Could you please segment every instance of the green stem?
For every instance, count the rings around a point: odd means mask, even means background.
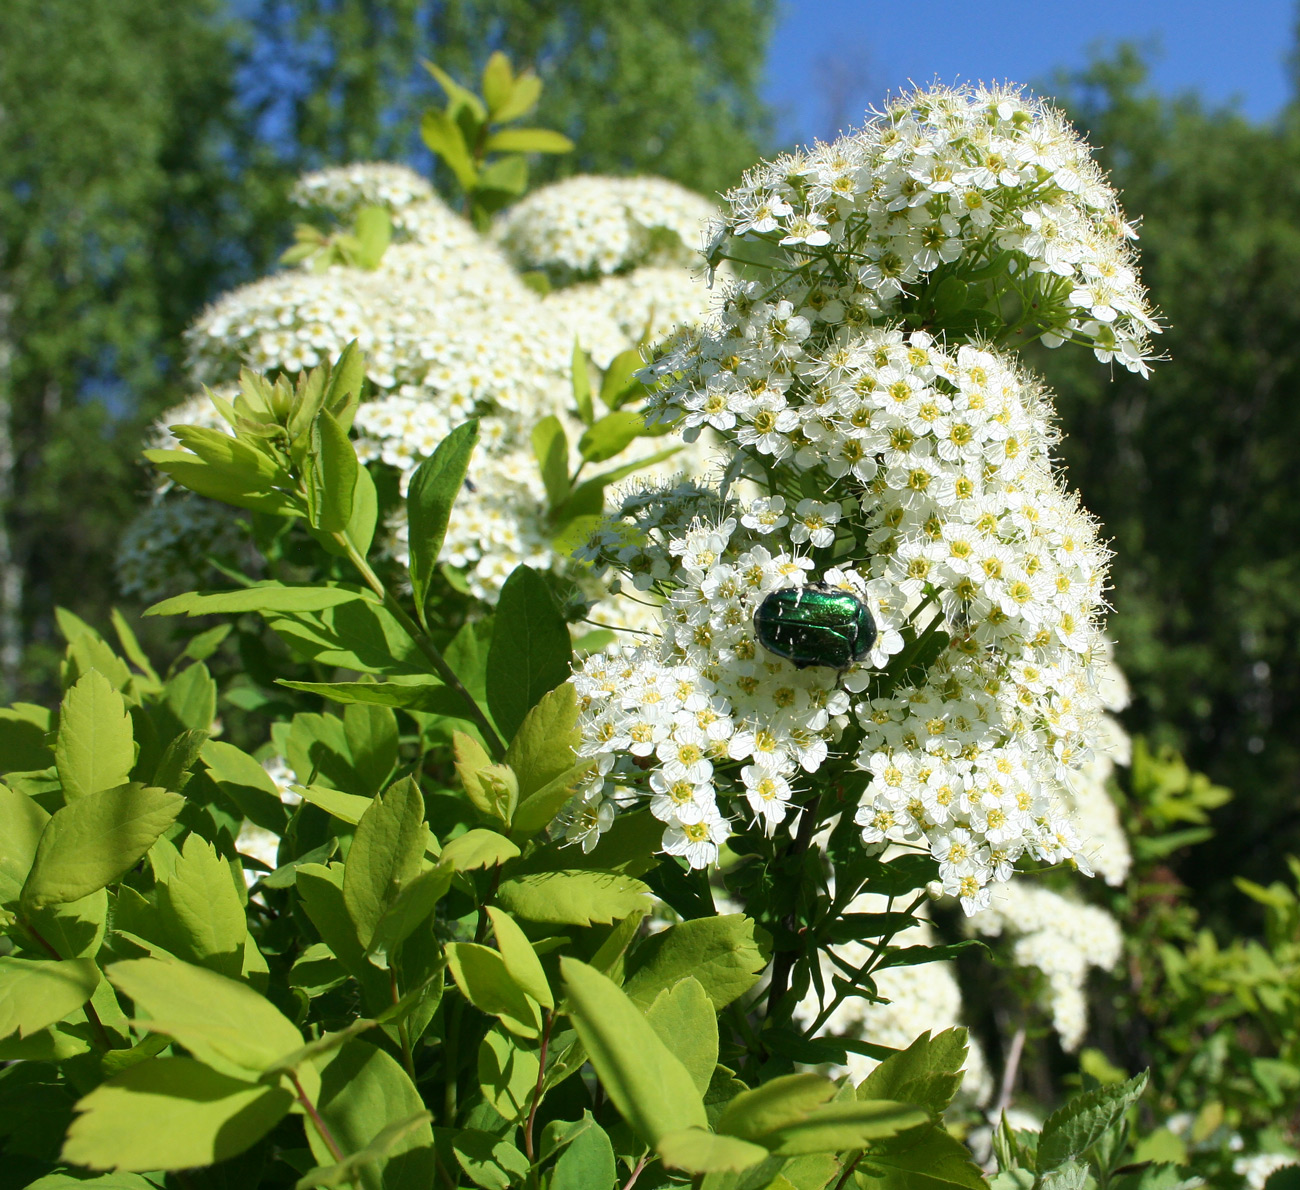
[[[539,1053],[539,1071],[525,1127],[524,1136],[525,1153],[530,1163],[535,1163],[534,1142],[533,1137],[536,1114],[542,1098],[546,1062],[550,1038],[555,1018],[554,1012],[546,1012]]]
[[[431,664],[444,683],[461,697],[469,713],[469,717],[479,729],[494,759],[499,761],[505,753],[505,746],[484,712],[433,643],[390,593],[345,533],[339,532],[333,535],[372,590],[379,596],[386,610],[394,617]]]
[[[398,1029],[403,1058],[403,1064],[413,1084],[416,1079],[409,1028],[407,1018],[403,1017],[398,1023]],[[396,970],[390,967],[390,986],[392,1003],[395,1007],[400,1001]]]
[[[447,1029],[443,1045],[445,1071],[444,1100],[444,1127],[454,1129],[457,1111],[458,1043],[463,1001],[455,996],[448,1011]]]

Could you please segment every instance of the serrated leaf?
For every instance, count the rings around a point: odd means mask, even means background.
[[[239,977],[242,970],[247,924],[243,905],[234,885],[230,866],[207,841],[191,833],[185,839],[179,860],[160,884],[158,902],[159,916],[167,931],[171,944],[168,948],[179,957],[234,979]]]
[[[430,456],[416,469],[408,488],[407,502],[410,560],[408,567],[416,605],[423,619],[429,588],[446,534],[452,507],[462,488],[479,434],[478,421],[471,419],[451,431]]]
[[[0,832],[0,906],[17,900],[33,863],[41,836],[51,816],[34,799],[0,784],[0,820],[5,826]]]
[[[707,1128],[707,1118],[701,1097],[687,1069],[664,1045],[639,1008],[611,980],[585,964],[567,956],[560,959],[569,1011],[579,1036],[603,1087],[627,1122],[647,1144],[657,1145],[663,1137],[691,1128]]]
[[[507,838],[497,832],[480,828],[474,828],[444,844],[439,865],[457,871],[465,871],[498,866],[520,855],[519,848]]]
[[[1147,1074],[1143,1072],[1125,1083],[1105,1086],[1075,1096],[1045,1120],[1039,1139],[1037,1153],[1037,1168],[1040,1176],[1076,1158],[1081,1158],[1102,1136],[1119,1122],[1132,1104],[1139,1098],[1147,1083]]]
[[[279,1088],[232,1078],[187,1057],[149,1059],[100,1085],[77,1103],[78,1115],[69,1129],[61,1156],[66,1162],[96,1170],[156,1171],[206,1166],[238,1155],[266,1134],[288,1112],[293,1096]]]
[[[59,809],[44,827],[32,866],[21,892],[22,902],[28,909],[81,900],[123,876],[149,849],[157,838],[177,817],[186,803],[180,795],[134,783],[83,796]]]
[[[647,1019],[663,1043],[682,1062],[702,1096],[708,1091],[718,1059],[719,1040],[716,1011],[701,984],[692,977],[687,977],[669,989],[662,990],[646,1012]]]
[[[587,925],[595,923],[608,924],[648,908],[649,887],[634,878],[606,872],[573,870],[527,873],[502,882],[498,890],[497,901],[514,916],[541,923]]]
[[[110,982],[135,1002],[137,1013],[145,1014],[150,1031],[170,1035],[200,1060],[215,1068],[238,1077],[260,1073],[303,1044],[298,1028],[266,999],[244,983],[182,961],[148,958],[114,963],[105,971]]]
[[[648,1006],[662,988],[670,987],[686,976],[692,976],[700,982],[718,1011],[754,986],[768,963],[768,954],[756,936],[755,922],[739,913],[680,922],[646,940],[630,961],[624,990],[635,1000]]]
[[[495,950],[477,943],[449,943],[446,947],[448,966],[458,987],[468,1000],[481,1011],[498,1018],[506,1029],[518,1036],[536,1038],[541,1031],[541,1017],[536,1003],[529,998],[509,974],[502,956]]]
[[[65,695],[60,710],[59,725],[54,752],[56,765],[66,798],[71,800],[124,784],[128,779],[135,760],[132,725],[122,697],[98,671],[92,670],[80,678]]]
[[[86,959],[55,961],[29,960],[0,955],[0,1039],[16,1032],[19,1038],[25,1038],[77,1011],[92,995],[99,982],[99,972],[93,961]]]
[[[344,902],[356,927],[358,938],[363,946],[368,946],[386,906],[393,901],[403,886],[419,875],[427,844],[428,830],[424,823],[424,798],[413,779],[404,777],[375,799],[360,820],[345,864],[343,887]]]
[[[904,1050],[892,1055],[873,1070],[857,1089],[858,1099],[891,1099],[924,1107],[937,1117],[947,1108],[960,1086],[967,1053],[967,1032],[963,1027],[946,1029],[932,1037],[927,1029]]]
[[[54,757],[46,738],[50,729],[50,713],[48,709],[25,703],[20,703],[0,710],[0,772],[29,771],[47,768],[54,764]]]
[[[567,625],[556,607],[548,587],[539,574],[526,565],[518,565],[506,580],[499,598],[495,625],[486,663],[486,699],[495,722],[508,740],[515,736],[528,713],[545,694],[565,682],[571,673],[572,649]]]
[[[862,1190],[983,1190],[988,1184],[968,1149],[940,1126],[936,1125],[879,1146],[858,1166],[857,1179]]]

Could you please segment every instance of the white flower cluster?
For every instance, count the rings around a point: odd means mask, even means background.
[[[436,196],[429,181],[406,165],[374,162],[327,168],[302,175],[291,193],[291,201],[300,208],[325,210],[340,222],[350,221],[362,207],[370,206],[381,207],[388,211],[396,233],[401,237],[433,239],[426,231],[429,225],[429,207],[446,209]]]
[[[119,540],[115,564],[117,580],[124,594],[148,603],[199,586],[213,574],[207,559],[212,556],[233,560],[244,550],[246,536],[237,529],[232,511],[224,506],[188,495],[177,498],[161,498],[148,505],[129,525]]]
[[[1044,862],[1080,861],[1079,842],[1059,806],[1063,785],[1086,757],[1100,709],[1095,670],[1105,648],[1097,625],[1107,557],[1091,521],[1051,467],[1050,405],[1043,390],[1000,355],[969,345],[946,351],[923,333],[869,326],[825,337],[813,334],[812,319],[786,301],[765,301],[754,283],[736,285],[717,319],[654,367],[668,381],[664,417],[680,416],[688,434],[707,426],[797,483],[799,472],[828,489],[836,518],[816,530],[793,523],[790,540],[861,550],[860,577],[894,629],[909,617],[915,630],[941,632],[947,641],[926,671],[881,690],[863,676],[852,688],[866,695],[855,706],[864,734],[857,763],[871,775],[858,817],[865,841],[925,845],[940,862],[944,887],[972,911],[984,903],[990,881],[1005,879],[1025,851]],[[787,496],[773,495],[773,526],[786,523]]]
[[[520,269],[544,271],[556,285],[630,270],[647,265],[694,265],[707,228],[717,219],[718,212],[709,200],[672,182],[654,177],[577,176],[536,190],[499,216],[493,235]]]
[[[1014,880],[995,890],[989,907],[969,920],[969,931],[989,937],[1006,935],[1014,940],[1012,958],[1016,966],[1037,968],[1045,976],[1044,1003],[1064,1049],[1073,1051],[1081,1044],[1087,1025],[1086,981],[1090,968],[1112,971],[1122,955],[1123,937],[1116,920],[1104,910],[1022,880]]]
[[[815,1036],[859,1039],[896,1049],[905,1049],[924,1031],[935,1033],[962,1023],[962,996],[951,962],[939,962],[908,966],[890,967],[877,971],[873,977],[881,1002],[855,996],[846,997],[823,1021]],[[992,1092],[992,1082],[980,1043],[971,1036],[962,1081],[962,1093],[977,1104],[985,1104]],[[872,946],[850,941],[830,948],[836,957],[855,968],[862,968],[875,956]],[[813,990],[795,1007],[794,1019],[805,1030],[821,1018],[824,1005]],[[927,920],[894,937],[894,944],[902,946],[929,946],[935,942]],[[875,1059],[849,1051],[845,1069],[856,1086],[879,1064]],[[845,912],[880,912],[886,909],[885,899],[870,894],[856,898]],[[820,956],[824,985],[830,995],[840,971],[826,954]]]
[[[448,540],[448,558],[463,559],[472,591],[494,601],[505,577],[521,562],[547,569],[559,564],[529,436],[537,422],[571,404],[570,366],[575,337],[604,368],[619,352],[704,317],[709,307],[708,290],[683,267],[651,266],[542,299],[522,281],[503,253],[439,200],[425,181],[404,166],[377,164],[326,169],[303,177],[294,194],[298,201],[347,219],[365,204],[388,208],[398,234],[374,272],[337,265],[322,273],[292,268],[235,290],[204,312],[189,332],[191,368],[196,380],[220,386],[234,379],[240,367],[293,373],[336,358],[353,338],[365,352],[374,394],[355,417],[359,453],[364,461],[379,460],[400,470],[402,486],[451,428],[478,415],[481,437],[469,488],[456,505]],[[155,430],[155,445],[177,447],[167,425],[200,424],[227,430],[204,395],[165,413]],[[617,183],[634,212],[663,197],[652,178],[638,200],[641,178]],[[706,450],[680,452],[659,474],[702,465]],[[390,528],[389,547],[405,562],[405,519],[401,516]],[[585,427],[569,421],[569,439],[575,443]]]
[[[814,564],[811,557],[791,547],[798,533],[774,534],[786,525],[821,535],[842,516],[840,506],[806,499],[788,511],[780,497],[755,501],[720,519],[694,519],[684,528],[667,528],[719,501],[707,490],[689,486],[625,501],[621,519],[602,524],[578,556],[598,560],[613,554],[639,588],[666,591],[659,635],[638,646],[619,645],[588,659],[572,679],[582,708],[580,755],[597,760],[597,771],[570,814],[569,837],[588,840],[612,818],[611,798],[623,801],[636,791],[665,824],[663,847],[698,868],[714,863],[731,826],[717,795],[742,794],[754,822],[769,833],[789,814],[800,774],[817,772],[849,722],[850,688],[866,682],[867,669],[859,664],[844,678],[828,667],[801,668],[768,652],[757,640],[753,620],[758,605],[773,591],[805,583]],[[847,568],[830,568],[821,581],[855,594],[870,610],[879,632],[866,664],[877,669],[903,647],[888,588]]]
[[[1295,1155],[1278,1153],[1261,1153],[1235,1158],[1233,1162],[1233,1172],[1244,1179],[1249,1190],[1264,1190],[1270,1176],[1280,1169],[1300,1165]]]
[[[603,368],[630,344],[655,343],[668,337],[677,328],[698,323],[709,311],[712,298],[703,280],[682,267],[646,266],[633,271],[551,292],[544,300],[544,309],[561,322]]]
[[[965,286],[986,265],[1008,284],[978,298],[1003,316],[1012,297],[1019,298],[1022,328],[1052,347],[1068,340],[1087,343],[1100,358],[1146,374],[1150,354],[1147,336],[1159,330],[1138,277],[1130,241],[1136,237],[1088,147],[1060,113],[1012,88],[933,89],[904,95],[859,131],[755,167],[727,197],[729,210],[710,247],[711,260],[746,255],[745,240],[761,239],[783,248],[794,266],[774,294],[814,321],[836,328],[906,311],[912,301],[960,310],[971,297]]]

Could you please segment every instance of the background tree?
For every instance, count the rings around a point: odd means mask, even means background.
[[[1143,275],[1168,324],[1162,343],[1171,358],[1142,385],[1117,368],[1109,380],[1066,354],[1042,352],[1035,360],[1056,388],[1067,435],[1064,453],[1086,501],[1113,536],[1117,654],[1138,695],[1129,725],[1179,744],[1192,764],[1239,792],[1230,812],[1220,816],[1216,846],[1235,856],[1257,879],[1278,877],[1283,855],[1300,847],[1300,479],[1296,461],[1300,430],[1300,197],[1293,183],[1300,165],[1300,130],[1293,114],[1273,124],[1254,124],[1229,111],[1208,111],[1192,99],[1164,100],[1149,90],[1143,61],[1130,50],[1059,81],[1058,94],[1091,137],[1131,211],[1140,211]],[[1192,863],[1188,877],[1214,880],[1213,865]]]
[[[417,136],[420,113],[439,91],[418,60],[434,57],[456,76],[470,82],[494,48],[539,71],[547,82],[540,119],[571,134],[580,148],[571,158],[538,162],[538,180],[578,171],[656,172],[710,192],[726,187],[758,156],[767,125],[756,93],[772,16],[772,0],[727,0],[704,7],[677,0],[472,3],[405,0],[304,0],[300,3],[134,0],[87,6],[76,0],[12,0],[0,8],[0,421],[0,685],[31,692],[47,681],[56,653],[48,649],[55,603],[101,621],[114,597],[112,559],[116,538],[147,483],[135,464],[146,421],[186,394],[181,333],[202,305],[230,286],[266,270],[290,239],[286,192],[301,169],[353,160],[395,158],[433,167]]]

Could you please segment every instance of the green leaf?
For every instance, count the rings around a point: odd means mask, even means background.
[[[766,1149],[733,1136],[713,1134],[702,1127],[691,1127],[662,1136],[656,1146],[660,1156],[666,1166],[695,1174],[708,1173],[740,1173],[763,1162],[769,1155]]]
[[[240,1076],[261,1073],[304,1043],[298,1028],[267,1000],[245,984],[194,965],[175,960],[148,958],[113,963],[106,971],[108,981],[135,1002],[137,1013],[144,1013],[148,1030],[173,1037],[199,1060],[230,1075]]]
[[[519,790],[518,779],[512,769],[506,764],[494,764],[485,750],[474,738],[463,732],[455,731],[452,736],[456,770],[470,802],[486,817],[494,818],[508,827],[518,801]]]
[[[775,1078],[754,1089],[741,1093],[729,1102],[718,1121],[718,1130],[739,1137],[757,1140],[785,1126],[803,1120],[812,1112],[835,1097],[836,1086],[823,1076],[815,1073],[800,1073]]]
[[[639,349],[633,348],[619,353],[610,363],[603,376],[600,395],[603,403],[613,411],[626,401],[645,392],[645,387],[636,378],[636,374],[646,366]]]
[[[352,703],[346,707],[344,715],[344,732],[355,773],[365,787],[376,790],[380,789],[390,776],[398,761],[398,727],[396,717],[388,707]]]
[[[308,504],[308,519],[312,527],[326,533],[343,532],[351,519],[359,462],[346,431],[328,411],[322,410],[313,421],[311,433],[311,448],[308,454],[305,481]]]
[[[0,785],[0,821],[5,825],[0,832],[0,905],[6,905],[17,900],[33,863],[42,833],[51,816],[32,798],[17,792],[4,785]]]
[[[276,679],[278,685],[319,695],[338,704],[399,708],[410,711],[463,717],[465,709],[462,697],[433,676],[413,677],[400,677],[384,682],[308,682]]]
[[[145,854],[162,832],[174,821],[186,803],[180,795],[134,783],[80,797],[57,811],[44,828],[31,869],[21,892],[24,906],[32,910],[54,904],[79,900],[120,878]]]
[[[200,749],[200,757],[211,778],[246,818],[277,834],[283,834],[288,818],[277,787],[260,763],[239,749],[223,741],[207,740]]]
[[[530,111],[536,105],[542,90],[542,82],[532,70],[525,70],[515,78],[510,98],[494,115],[495,121],[504,123],[516,119]]]
[[[1037,1151],[1037,1168],[1040,1176],[1076,1158],[1080,1158],[1116,1124],[1141,1095],[1147,1083],[1147,1075],[1144,1071],[1125,1083],[1100,1087],[1073,1097],[1045,1121],[1039,1139]]]
[[[541,1031],[541,1019],[537,1004],[528,997],[510,975],[501,954],[491,948],[473,943],[447,943],[446,950],[448,964],[457,985],[468,1001],[481,1011],[498,1018],[506,1029],[520,1037],[535,1038]]]
[[[347,1155],[342,1162],[329,1166],[319,1166],[311,1170],[297,1181],[294,1190],[307,1190],[311,1187],[353,1185],[365,1169],[389,1158],[403,1141],[428,1129],[433,1113],[426,1109],[386,1126],[369,1145],[357,1152]]]
[[[211,733],[216,712],[217,690],[216,685],[205,665],[196,662],[182,670],[167,681],[163,688],[161,706],[156,709],[155,716],[163,739],[189,729]]]
[[[630,959],[625,991],[644,1006],[652,1002],[661,989],[674,986],[683,977],[692,976],[700,982],[718,1011],[747,991],[757,982],[768,962],[767,949],[759,943],[752,920],[739,913],[680,922],[646,940]]]
[[[507,972],[520,988],[545,1008],[554,1009],[555,1002],[540,961],[527,937],[516,923],[500,909],[489,906],[486,911],[492,924],[497,947],[502,956]]]
[[[490,55],[483,72],[482,81],[483,97],[486,102],[489,115],[499,119],[498,113],[510,101],[514,88],[514,75],[508,59],[504,53],[497,49]]]
[[[512,832],[516,837],[527,838],[548,826],[559,812],[572,798],[579,785],[595,767],[595,760],[589,759],[581,761],[558,775],[528,797],[526,806],[519,806],[510,822]]]
[[[158,911],[172,943],[169,949],[179,957],[234,979],[241,975],[247,926],[243,904],[234,884],[230,866],[207,841],[192,833],[184,841],[180,859],[159,887]]]
[[[892,1055],[874,1069],[856,1090],[859,1100],[888,1099],[910,1103],[926,1108],[937,1118],[949,1105],[960,1086],[967,1055],[967,1031],[958,1026],[943,1031],[932,1037],[927,1029],[905,1049]]]
[[[451,431],[430,457],[420,464],[410,481],[407,498],[410,555],[409,570],[416,606],[423,621],[430,585],[446,534],[452,507],[465,481],[471,457],[479,437],[478,420],[471,419]]]
[[[0,772],[29,771],[48,768],[56,762],[46,740],[50,727],[50,712],[45,708],[19,702],[12,707],[0,709]]]
[[[358,404],[366,382],[366,359],[354,338],[345,347],[329,370],[329,380],[322,397],[323,407],[331,413],[345,430],[351,430],[355,409]],[[299,424],[291,422],[290,429],[295,437],[308,427],[315,416],[314,411]]]
[[[414,780],[406,777],[375,799],[360,821],[346,861],[343,888],[344,901],[363,946],[368,946],[386,906],[392,901],[403,886],[419,874],[428,840],[428,830],[424,822],[424,798]]]
[[[267,488],[255,469],[213,465],[195,458],[194,454],[184,450],[149,449],[141,452],[154,466],[181,486],[200,495],[242,508],[280,516],[301,516],[298,505],[287,495]]]
[[[646,431],[644,416],[639,412],[619,410],[597,420],[580,438],[578,448],[583,459],[592,462],[603,462],[622,452],[632,441]]]
[[[350,824],[357,824],[373,804],[373,799],[346,793],[320,786],[294,786],[304,800],[322,809],[333,817]]]
[[[778,1156],[792,1156],[861,1148],[868,1142],[891,1137],[929,1121],[928,1113],[911,1105],[883,1100],[866,1102],[839,1102],[829,1103],[809,1113],[802,1119],[785,1124],[756,1138]]]
[[[646,1012],[647,1019],[667,1048],[682,1062],[702,1096],[708,1091],[718,1059],[719,1038],[716,1012],[702,985],[692,977],[686,977],[670,989],[662,990]]]
[[[584,1113],[584,1121],[590,1120],[590,1125],[577,1133],[563,1151],[552,1172],[549,1190],[591,1190],[616,1185],[616,1168],[614,1152],[608,1134],[590,1117],[590,1113]]]
[[[532,797],[557,778],[571,771],[577,760],[575,750],[582,738],[578,725],[579,714],[576,690],[566,681],[542,695],[537,704],[528,711],[508,747],[503,760],[518,776],[521,812]]]
[[[585,425],[590,426],[594,421],[594,411],[590,378],[587,357],[579,340],[575,338],[571,362],[572,388],[575,404],[580,418]]]
[[[540,1071],[538,1055],[535,1049],[523,1047],[498,1027],[494,1027],[485,1036],[478,1053],[478,1077],[485,1099],[503,1119],[514,1122],[525,1116],[530,1109]]]
[[[635,878],[607,872],[574,870],[560,870],[525,874],[503,882],[498,889],[497,902],[514,916],[541,923],[587,925],[595,923],[606,924],[649,909],[648,887]]]
[[[388,958],[432,913],[437,904],[450,888],[452,877],[452,870],[439,866],[425,871],[403,885],[395,896],[387,903],[370,939],[367,951],[380,966],[388,967]]]
[[[580,961],[566,956],[560,959],[569,1010],[577,1032],[603,1086],[624,1118],[644,1141],[656,1146],[663,1137],[692,1127],[707,1128],[707,1118],[701,1097],[689,1072],[665,1046],[638,1007],[611,980]]]
[[[382,207],[368,206],[359,209],[355,219],[354,232],[362,248],[362,257],[359,263],[366,269],[373,270],[378,267],[391,240],[392,228],[391,220],[387,210]]]
[[[531,437],[532,448],[539,465],[542,478],[551,510],[558,509],[568,497],[570,485],[568,470],[568,442],[563,426],[558,417],[551,415],[541,420],[534,426]]]
[[[516,1147],[486,1131],[467,1129],[458,1133],[452,1143],[457,1162],[473,1182],[487,1190],[504,1190],[527,1177],[530,1167],[528,1160]]]
[[[65,695],[60,709],[59,726],[54,752],[56,765],[65,796],[70,800],[125,784],[135,761],[132,726],[122,697],[99,672],[93,670],[81,677]]]
[[[459,871],[496,867],[520,855],[519,848],[506,837],[494,831],[475,827],[445,844],[440,859],[440,866]]]
[[[481,205],[485,204],[491,209],[498,209],[526,191],[528,182],[528,168],[526,159],[519,154],[497,159],[480,170],[476,186],[475,203]]]
[[[211,593],[192,592],[166,599],[150,607],[144,614],[148,616],[184,614],[191,617],[215,614],[231,614],[248,612],[317,611],[362,599],[362,592],[341,587],[296,587],[273,583],[260,583],[240,590]]]
[[[468,88],[455,81],[448,73],[431,61],[422,59],[422,65],[439,83],[447,94],[450,102],[449,106],[452,114],[456,114],[456,108],[466,107],[480,125],[486,121],[488,113],[480,99]]]
[[[575,146],[569,138],[558,132],[539,128],[503,129],[491,135],[484,146],[487,152],[504,152],[561,154],[571,152]]]
[[[98,952],[105,936],[108,910],[108,895],[106,889],[100,889],[87,896],[67,903],[50,905],[40,909],[25,911],[27,920],[58,952],[62,958],[93,958]]]
[[[25,1038],[73,1013],[89,1000],[99,982],[99,972],[93,961],[86,959],[55,961],[28,960],[0,955],[0,1039],[17,1031],[19,1038]]]
[[[559,509],[556,515],[557,522],[565,521],[571,515],[600,513],[603,509],[603,493],[605,488],[629,476],[665,460],[680,452],[683,447],[677,446],[660,451],[595,475],[575,488],[566,504]]]
[[[447,112],[431,108],[424,113],[421,122],[421,134],[425,144],[445,162],[455,175],[462,188],[468,192],[475,187],[477,180],[477,169],[460,127]]]
[[[866,1157],[859,1165],[856,1173],[858,1185],[865,1190],[983,1190],[988,1184],[968,1149],[939,1125],[917,1130],[916,1138],[903,1137]]]
[[[508,577],[499,596],[495,627],[487,659],[487,702],[494,720],[507,738],[515,736],[527,714],[546,693],[568,680],[573,652],[567,626],[555,605],[548,586],[537,572],[521,564]]]
[[[155,1184],[134,1173],[103,1174],[97,1177],[83,1179],[70,1173],[56,1172],[37,1179],[27,1185],[26,1190],[79,1190],[88,1187],[92,1190],[157,1190]]]
[[[293,1096],[279,1088],[231,1078],[190,1058],[151,1058],[100,1085],[77,1103],[79,1114],[70,1127],[62,1153],[63,1161],[97,1170],[112,1169],[135,1171],[169,1170],[205,1166],[237,1156],[267,1133],[288,1112]]]
[[[1087,1163],[1072,1160],[1056,1167],[1046,1173],[1040,1172],[1035,1184],[1036,1190],[1083,1190],[1090,1184],[1090,1169]]]

